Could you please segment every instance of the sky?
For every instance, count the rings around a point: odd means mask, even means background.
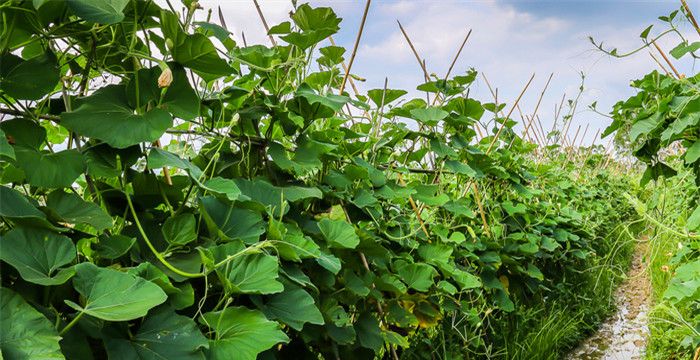
[[[498,91],[498,102],[512,104],[533,73],[535,78],[520,104],[524,113],[531,114],[550,74],[554,74],[539,111],[545,130],[552,126],[555,105],[559,104],[564,93],[568,99],[577,95],[581,81],[581,72],[585,73],[585,87],[570,132],[581,126],[580,137],[588,125],[584,144],[601,143],[600,139],[594,140],[595,131],[606,128],[611,120],[588,109],[589,104],[597,102],[598,112],[609,113],[613,104],[635,94],[629,83],[658,67],[646,50],[622,59],[610,57],[595,49],[587,37],[624,52],[641,46],[640,31],[654,23],[653,35],[665,29],[657,18],[679,8],[681,1],[617,0],[461,0],[424,1],[420,0],[374,0],[371,4],[363,34],[352,71],[366,80],[357,84],[361,91],[382,87],[386,77],[390,88],[412,90],[411,95],[421,96],[414,88],[423,82],[422,71],[397,25],[397,20],[402,23],[420,55],[426,60],[428,72],[443,77],[469,29],[473,31],[451,74],[460,75],[473,68],[482,73]],[[228,28],[239,39],[243,31],[249,45],[253,43],[270,44],[252,0],[199,0],[204,9],[221,7]],[[314,6],[331,6],[343,20],[340,33],[334,36],[336,43],[347,48],[346,59],[354,43],[365,4],[364,0],[312,1]],[[292,6],[290,0],[259,0],[261,8],[270,26],[287,20]],[[481,75],[472,87],[470,96],[485,102],[494,101]],[[691,60],[680,61],[670,58],[679,71],[690,76],[698,71]],[[690,41],[700,41],[700,36],[687,23],[680,28]],[[679,41],[671,37],[660,42],[661,48],[669,52]],[[688,4],[700,17],[700,0],[688,0]],[[217,23],[218,15],[211,20]]]

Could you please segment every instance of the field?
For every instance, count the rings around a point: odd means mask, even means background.
[[[623,51],[591,39],[592,50],[614,60],[650,50],[657,63],[643,78],[630,80],[635,95],[618,101],[605,114],[608,127],[595,134],[593,144],[583,145],[589,127],[573,125],[583,90],[560,102],[552,115],[540,108],[552,77],[538,90],[532,74],[523,77],[518,96],[505,100],[479,70],[454,68],[472,31],[464,38],[445,76],[429,73],[408,32],[398,24],[425,81],[410,89],[364,88],[362,75],[352,71],[372,1],[365,2],[352,47],[337,46],[333,38],[345,24],[331,7],[296,3],[286,22],[270,24],[254,0],[267,43],[250,43],[230,31],[220,8],[206,9],[194,1],[108,0],[3,0],[0,11],[0,359],[584,359],[580,353],[615,353],[622,345],[604,331],[622,308],[633,313],[623,324],[626,333],[642,336],[628,341],[636,358],[700,360],[700,75],[680,74],[674,64],[696,61],[700,47],[700,28],[684,0],[673,13],[660,17],[661,26],[642,29],[639,48]],[[476,83],[487,84],[491,97],[470,95]],[[670,52],[657,47],[660,38],[677,44]],[[539,95],[531,105],[522,100],[531,92]]]

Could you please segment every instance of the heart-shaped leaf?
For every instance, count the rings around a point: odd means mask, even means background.
[[[123,360],[135,359],[142,360],[160,360],[167,359],[190,360],[204,360],[202,349],[208,348],[208,341],[202,334],[197,325],[191,318],[177,314],[166,306],[158,308],[149,314],[133,335],[127,338],[106,337],[105,342],[107,353],[110,359]]]
[[[71,112],[65,112],[61,114],[61,124],[80,135],[101,140],[113,147],[121,149],[144,142],[152,142],[160,138],[163,134],[172,124],[172,117],[166,111],[157,108],[140,115],[134,113],[134,109],[130,107],[126,97],[124,85],[110,85],[98,90],[89,97],[80,99],[78,108]]]
[[[18,294],[6,288],[0,288],[0,334],[0,352],[4,359],[64,359],[59,344],[60,337],[49,320],[31,306]]]
[[[210,359],[219,360],[237,359],[244,360],[255,360],[258,354],[270,348],[279,343],[285,343],[290,340],[280,329],[278,323],[268,320],[261,312],[243,307],[229,307],[224,310],[204,314],[199,321],[215,331],[216,335],[215,339],[210,340],[208,354]]]
[[[17,227],[8,232],[0,238],[0,259],[17,269],[23,279],[30,282],[46,286],[64,284],[74,273],[73,268],[62,268],[76,258],[76,249],[73,243],[69,238],[44,229]]]
[[[167,299],[167,295],[156,285],[139,277],[115,270],[106,268],[101,268],[91,263],[82,263],[75,266],[76,274],[73,280],[74,288],[85,298],[83,307],[66,299],[65,303],[76,310],[100,319],[110,321],[127,321],[142,317],[152,308],[162,303]]]

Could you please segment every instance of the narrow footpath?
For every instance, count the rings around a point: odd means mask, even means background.
[[[587,339],[568,356],[568,360],[637,360],[643,358],[646,339],[648,335],[647,318],[649,306],[650,290],[650,284],[645,256],[647,252],[647,243],[641,242],[635,249],[631,266],[626,279],[621,283],[616,291],[615,297],[617,311],[601,325],[597,332]]]

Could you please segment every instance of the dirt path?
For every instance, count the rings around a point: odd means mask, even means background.
[[[647,252],[646,243],[642,242],[636,247],[630,270],[627,275],[627,279],[621,283],[616,292],[615,297],[618,309],[616,313],[604,322],[595,334],[585,341],[569,355],[568,360],[634,360],[643,358],[643,353],[648,332],[647,324],[648,302],[650,294],[650,283],[648,274],[645,270],[644,256]]]

